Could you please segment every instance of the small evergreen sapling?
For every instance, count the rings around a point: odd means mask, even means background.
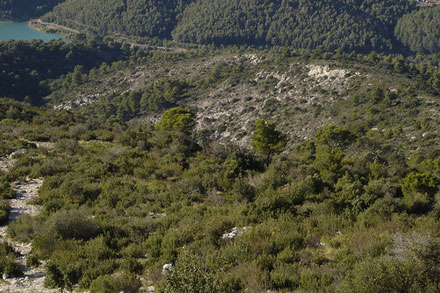
[[[271,121],[269,122],[262,119],[258,119],[255,126],[255,132],[252,138],[252,145],[258,153],[266,156],[266,164],[268,164],[272,155],[281,151],[285,146],[287,142],[287,138],[284,134],[280,132],[275,129],[275,122]]]

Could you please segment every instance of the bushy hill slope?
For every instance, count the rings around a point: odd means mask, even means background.
[[[333,123],[366,132],[374,128],[387,133],[401,133],[395,137],[395,143],[410,151],[416,140],[418,148],[424,145],[427,151],[437,138],[436,132],[424,131],[438,123],[439,110],[436,103],[440,89],[438,68],[406,63],[402,60],[387,57],[337,54],[323,52],[289,57],[288,52],[252,52],[244,53],[219,51],[213,54],[199,53],[152,53],[147,57],[114,63],[111,67],[97,68],[84,74],[81,85],[73,85],[71,74],[50,84],[52,91],[51,102],[56,108],[75,109],[82,107],[82,111],[96,117],[110,121],[157,121],[161,113],[171,107],[179,106],[193,109],[197,115],[197,127],[200,139],[206,142],[218,140],[249,146],[249,136],[258,117],[276,121],[279,129],[292,136],[291,146],[310,138],[319,127]]]
[[[388,56],[350,54],[319,50],[299,55],[288,49],[264,51],[233,49],[175,52],[162,52],[119,45],[107,39],[107,43],[84,39],[68,43],[6,42],[0,59],[16,83],[44,86],[50,95],[43,100],[58,109],[36,108],[21,102],[0,98],[0,163],[9,167],[0,169],[0,221],[6,223],[11,212],[10,200],[19,181],[43,177],[44,181],[33,204],[41,206],[39,215],[21,217],[7,227],[8,235],[17,242],[31,243],[32,248],[25,265],[2,237],[0,247],[0,273],[10,277],[0,284],[0,292],[26,267],[43,265],[46,287],[95,292],[134,292],[154,289],[159,292],[311,292],[405,292],[409,287],[416,292],[438,292],[440,256],[440,199],[439,195],[440,171],[440,73],[439,68]],[[50,66],[32,55],[39,57],[56,56],[57,63]],[[268,154],[266,150],[277,136],[284,140]],[[20,88],[3,87],[22,99]],[[256,136],[261,147],[252,148]],[[24,277],[20,282],[33,282]]]
[[[45,177],[35,203],[41,207],[41,214],[34,216],[22,216],[8,226],[8,235],[16,241],[31,243],[33,247],[25,266],[44,265],[46,287],[101,292],[135,292],[152,286],[159,292],[274,292],[299,291],[353,292],[403,292],[410,288],[417,292],[436,291],[440,280],[437,271],[440,258],[439,199],[440,165],[438,139],[438,96],[414,97],[414,93],[386,88],[395,84],[385,80],[382,88],[375,89],[368,95],[346,100],[340,121],[328,120],[324,111],[315,116],[325,125],[302,141],[290,133],[286,136],[297,143],[296,147],[266,161],[265,157],[234,144],[202,143],[194,129],[194,112],[177,108],[166,112],[155,126],[149,123],[127,124],[72,112],[36,109],[15,101],[0,99],[0,143],[2,156],[21,149],[14,157],[15,163],[6,174],[0,172],[0,213],[4,221],[10,211],[8,204],[15,181]],[[0,288],[6,288],[22,270],[11,248],[2,243],[0,258],[0,273],[10,275]],[[304,73],[321,85],[334,86],[343,72],[338,63],[329,72],[313,59],[313,67]],[[359,118],[367,123],[364,128],[347,116],[356,116],[363,109],[375,116]],[[295,75],[301,75],[299,60],[283,59],[289,62]],[[430,115],[417,126],[421,102]],[[375,124],[374,119],[379,119],[380,123],[401,121],[401,128]],[[285,121],[295,123],[301,111],[289,114]],[[412,138],[413,129],[409,126],[413,118],[414,129],[424,131],[423,135]],[[232,120],[231,127],[244,127],[243,121]],[[274,118],[283,107],[278,106],[268,117]],[[44,147],[37,148],[41,141],[51,141]],[[306,101],[296,105],[306,110]],[[406,111],[398,117],[392,117],[402,110]],[[353,70],[353,82],[359,82]],[[279,89],[268,81],[269,88]],[[358,79],[367,78],[363,71]],[[253,131],[244,135],[252,138]],[[429,148],[423,145],[431,140]]]

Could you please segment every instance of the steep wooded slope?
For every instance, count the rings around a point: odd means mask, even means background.
[[[426,8],[406,15],[399,20],[396,27],[396,37],[406,45],[410,47],[411,50],[420,53],[437,53],[440,49],[440,6],[432,8]]]
[[[354,0],[324,1],[287,0],[265,1],[241,0],[237,1],[215,0],[186,1],[182,0],[152,1],[118,0],[105,1],[67,0],[58,6],[45,16],[43,20],[56,22],[77,28],[103,34],[119,34],[144,38],[173,39],[177,42],[220,45],[291,46],[301,49],[310,49],[320,45],[332,49],[340,48],[346,51],[391,51],[395,49],[393,33],[394,25],[401,16],[415,9],[414,5],[405,0],[382,1],[376,0],[352,1]]]
[[[41,15],[52,9],[56,5],[65,0],[36,0],[32,1],[24,0],[0,0],[0,20],[22,20],[26,19],[30,17],[36,17]]]
[[[281,45],[309,49],[320,45],[332,49],[340,48],[346,51],[356,50],[361,51],[388,51],[393,49],[393,35],[392,28],[399,17],[413,8],[405,1],[387,1],[385,5],[383,1],[309,1],[299,0],[277,1],[252,1],[246,0],[236,1],[214,0],[193,2],[184,12],[181,19],[172,35],[177,41],[210,44],[243,44],[266,45]]]
[[[45,16],[44,20],[49,21],[53,21],[75,27],[80,29],[93,31],[100,34],[115,33],[120,33],[126,35],[165,39],[170,38],[170,33],[177,23],[176,15],[192,0],[150,0],[146,1],[136,0],[129,0],[125,1],[121,0],[95,0],[91,1],[87,0],[69,0],[59,5],[50,13]]]

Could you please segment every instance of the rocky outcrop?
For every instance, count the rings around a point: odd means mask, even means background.
[[[241,236],[243,233],[244,232],[249,229],[249,227],[245,227],[239,228],[236,227],[232,228],[231,232],[226,233],[222,235],[222,238],[223,240],[232,239],[236,237]]]

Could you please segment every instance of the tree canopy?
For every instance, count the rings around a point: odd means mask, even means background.
[[[267,121],[263,119],[258,119],[255,125],[255,132],[252,138],[252,145],[258,153],[266,156],[266,162],[268,162],[272,154],[279,152],[284,148],[287,142],[287,137],[280,132],[276,130],[276,123],[272,121]]]
[[[185,134],[189,134],[193,131],[195,124],[195,114],[188,110],[176,107],[178,108],[173,108],[163,113],[161,120],[155,125],[155,129],[163,131],[175,131],[180,132]]]
[[[432,8],[425,8],[403,16],[398,22],[395,31],[396,37],[413,51],[419,53],[437,53],[440,49],[440,5]]]
[[[133,0],[128,1],[116,0],[65,0],[42,18],[46,21],[55,22],[81,30],[102,34],[112,34],[139,37],[150,41],[169,40],[185,43],[218,45],[275,46],[293,46],[299,49],[311,49],[321,46],[333,50],[339,48],[347,52],[355,51],[364,52],[376,51],[381,52],[390,52],[400,48],[394,37],[394,28],[399,18],[416,9],[415,3],[405,0],[391,0],[387,1],[377,0],[334,0],[278,0],[274,1],[254,0],[238,0],[234,1],[222,0],[168,0],[164,1],[152,0],[145,1]]]

